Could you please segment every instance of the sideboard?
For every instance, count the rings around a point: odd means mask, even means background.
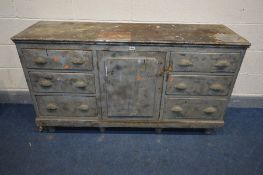
[[[228,103],[246,50],[251,45],[248,41],[223,25],[189,24],[156,24],[134,23],[104,23],[40,21],[11,38],[16,45],[37,116],[36,123],[40,131],[47,127],[65,126],[70,127],[97,127],[102,129],[106,127],[143,127],[160,129],[165,128],[216,128],[224,125],[224,114]]]

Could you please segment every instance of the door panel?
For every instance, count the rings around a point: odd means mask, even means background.
[[[163,76],[162,71],[164,64],[166,53],[154,52],[99,52],[100,64],[100,74],[103,91],[104,97],[102,100],[104,108],[103,109],[106,118],[117,119],[149,119],[158,118],[162,85]]]

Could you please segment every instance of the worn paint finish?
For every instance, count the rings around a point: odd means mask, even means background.
[[[226,53],[222,52],[217,53],[213,52],[212,53],[208,53],[206,49],[200,49],[200,51],[194,52],[171,52],[171,57],[169,62],[170,70],[168,71],[181,72],[197,72],[218,73],[233,73],[238,70],[237,69],[241,60],[240,53]]]
[[[89,118],[85,117],[78,118],[76,121],[76,117],[62,117],[58,118],[37,117],[36,120],[37,126],[41,127],[42,126],[56,126],[77,127],[124,127],[145,128],[216,128],[224,126],[224,121],[222,120],[211,120],[205,119],[207,120],[197,119],[181,119],[171,120],[155,121],[151,120],[143,121],[135,121],[131,120],[127,122],[123,120],[90,120]]]
[[[105,88],[103,90],[105,95],[103,99],[105,113],[105,117],[109,119],[154,119],[158,119],[158,111],[161,93],[160,90],[162,86],[162,81],[165,57],[167,53],[163,52],[133,52],[135,51],[127,52],[105,52],[99,52],[100,65],[99,69],[102,76],[101,86]]]
[[[224,126],[223,115],[230,96],[247,47],[249,46],[249,42],[222,25],[132,24],[61,22],[40,22],[12,38],[16,44],[31,95],[33,99],[37,115],[36,121],[38,126],[67,126],[116,127],[154,127],[159,128],[174,127],[205,128]],[[72,86],[74,81],[80,79],[85,82],[78,82],[79,86],[87,85],[87,89],[79,89]],[[44,79],[41,83],[47,87],[39,86],[39,82]],[[173,89],[177,83],[179,88]],[[186,90],[183,83],[187,84]]]
[[[30,27],[12,38],[15,41],[65,41],[70,42],[75,41],[103,43],[112,42],[145,43],[166,43],[170,44],[174,43],[179,44],[198,44],[229,45],[233,45],[250,46],[249,42],[225,26],[221,25],[195,24],[153,24],[131,23],[101,23],[79,22],[63,22],[41,21]]]
[[[24,49],[22,50],[26,65],[27,68],[31,68],[52,69],[70,69],[87,70],[91,70],[93,69],[92,62],[93,62],[92,55],[91,51],[73,50],[59,50],[39,49]]]
[[[83,73],[58,73],[40,72],[36,72],[34,71],[29,73],[30,79],[30,81],[32,85],[33,91],[38,92],[48,92],[53,93],[51,92],[71,93],[87,93],[91,94],[96,92],[95,87],[95,76],[91,74]]]
[[[166,94],[182,95],[203,96],[224,96],[228,95],[233,81],[233,76],[227,76],[195,75],[187,75],[169,74],[168,77],[167,81]]]
[[[218,120],[222,120],[223,118],[223,114],[227,101],[226,99],[216,98],[190,98],[192,97],[185,98],[167,97],[165,98],[164,111],[164,120],[178,119],[203,119]]]
[[[121,58],[111,59],[107,60],[105,64],[106,72],[106,86],[107,96],[108,116],[113,117],[123,117],[127,116],[132,117],[152,117],[153,115],[155,99],[156,75],[159,71],[158,66],[158,62],[156,59],[142,58]]]
[[[169,67],[170,53],[168,49],[171,51],[178,49],[180,52],[185,51],[189,52],[198,51],[202,50],[203,52],[207,51],[209,53],[217,53],[220,49],[220,52],[233,52],[233,49],[201,48],[179,48],[175,47],[167,48],[157,47],[159,48],[152,49],[157,51],[146,52],[142,50],[148,50],[148,47],[136,47],[136,51],[124,51],[130,49],[125,47],[110,47],[110,49],[107,46],[103,47],[97,46],[99,47],[94,46],[91,48],[98,51],[93,54],[94,58],[98,59],[98,63],[100,75],[100,86],[101,90],[99,93],[101,97],[99,101],[102,105],[98,110],[98,112],[101,108],[104,113],[102,113],[103,118],[96,123],[95,126],[101,125],[102,126],[120,126],[118,125],[127,126],[133,126],[137,124],[131,122],[140,120],[145,122],[138,124],[138,126],[147,126],[147,120],[150,127],[158,127],[211,127],[222,126],[222,121],[223,113],[221,114],[220,123],[210,122],[206,123],[207,119],[201,116],[194,121],[196,122],[191,122],[192,119],[186,117],[181,119],[185,120],[182,122],[177,119],[172,119],[177,121],[174,123],[163,123],[160,121],[166,121],[166,116],[164,112],[159,115],[159,111],[164,111],[165,108],[158,109],[161,107],[157,103],[155,107],[156,109],[154,117],[146,118],[142,116],[135,117],[129,116],[125,118],[116,117],[116,118],[107,116],[107,103],[106,98],[103,94],[106,90],[104,89],[105,77],[105,69],[100,69],[104,67],[105,60],[112,58],[120,57],[124,58],[128,57],[143,58],[163,58],[159,60],[164,60],[165,56],[167,56],[168,63],[162,63],[166,67],[160,70],[161,79],[164,78],[169,71],[167,68]],[[45,48],[48,50],[55,50],[58,48],[65,50],[80,50],[79,47],[73,46],[58,45],[23,45],[23,48],[32,48],[32,46],[36,48]],[[38,114],[42,118],[37,120],[39,125],[44,124],[42,123],[49,124],[53,121],[61,121],[63,119],[63,115],[52,116],[52,120],[51,118],[44,119],[48,116]],[[70,120],[63,120],[64,124],[62,122],[61,125],[68,125],[83,126],[78,121],[83,120],[79,117],[76,117],[75,115],[69,116]],[[30,87],[32,93],[34,94],[33,98],[36,98],[40,93],[35,93]],[[116,123],[110,123],[104,122],[105,120],[110,121],[116,121]],[[158,90],[159,95],[159,99],[161,99],[161,90]],[[169,82],[163,84],[161,80],[161,87],[166,85]],[[90,47],[82,48],[84,50],[91,49]],[[152,123],[152,121],[161,122],[158,124]],[[70,70],[65,71],[69,74],[69,71],[78,71],[77,70]],[[37,69],[42,71],[40,72],[45,72],[45,69]],[[229,100],[229,94],[228,94],[225,100]],[[91,126],[87,121],[85,126]],[[176,73],[176,75],[185,74],[181,71],[180,74]],[[58,96],[60,94],[54,94],[54,98]],[[228,74],[233,75],[233,73],[225,72]],[[135,79],[140,80],[137,75]],[[32,87],[29,79],[29,86]],[[102,51],[104,50],[111,50],[113,51]],[[29,73],[31,72],[31,69],[28,69]],[[189,71],[184,73],[188,75]],[[163,98],[166,98],[166,95],[164,94]],[[46,95],[46,93],[42,93],[42,95]],[[71,119],[73,116],[76,118]],[[55,125],[59,125],[58,123],[54,124]],[[58,69],[53,71],[59,71]],[[236,71],[235,73],[235,79],[236,77]],[[211,119],[212,122],[215,119]],[[123,122],[119,122],[120,119]],[[75,96],[79,94],[74,94]],[[157,119],[160,117],[159,121]],[[96,64],[93,65],[96,67]],[[229,88],[232,89],[232,86]],[[201,72],[197,72],[200,74]],[[91,119],[94,121],[95,119]],[[35,103],[39,104],[38,102]]]
[[[98,117],[96,97],[84,97],[86,96],[80,97],[66,95],[62,96],[38,96],[37,94],[36,99],[39,110],[39,114],[42,116],[66,117],[73,117],[71,116],[80,117]]]

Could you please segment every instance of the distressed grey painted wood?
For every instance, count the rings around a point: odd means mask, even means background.
[[[158,115],[161,92],[164,65],[166,54],[165,52],[136,52],[132,51],[128,52],[108,52],[99,52],[99,68],[101,75],[101,86],[104,87],[103,92],[105,94],[102,100],[104,104],[103,112],[107,115],[103,116],[108,119],[112,119],[116,118],[121,119],[157,119]]]
[[[232,95],[228,104],[228,107],[235,108],[263,108],[263,97],[259,96],[240,96]],[[32,99],[29,93],[29,91],[7,91],[3,90],[5,91],[0,91],[0,99],[1,103],[8,103],[13,104],[11,103],[22,104],[33,104]],[[98,109],[101,109],[101,107],[98,107]],[[84,94],[80,94],[78,95],[82,95]]]
[[[92,62],[92,55],[91,51],[73,50],[65,50],[33,49],[23,49],[22,51],[23,53],[26,65],[27,68],[31,68],[50,69],[62,69],[66,70],[70,69],[91,70],[93,69]]]
[[[188,75],[172,74],[168,74],[166,90],[166,94],[182,95],[203,96],[207,95],[208,96],[225,96],[229,94],[229,91],[233,81],[233,76],[227,76],[195,75]]]
[[[38,96],[37,94],[36,99],[39,110],[39,114],[42,116],[54,116],[69,117],[73,116],[78,117],[98,117],[96,97],[88,97],[82,96],[84,97],[68,96]]]
[[[116,126],[133,127],[154,127],[158,128],[173,127],[193,127],[206,128],[224,126],[223,116],[226,105],[230,98],[231,93],[247,47],[250,46],[248,42],[223,26],[217,25],[163,25],[155,24],[151,25],[123,24],[116,28],[114,24],[97,24],[57,22],[42,22],[28,29],[24,32],[14,37],[22,65],[37,114],[36,122],[38,126],[83,126],[112,127]],[[189,108],[189,112],[182,115],[176,115],[166,110],[168,105],[181,105],[185,108]],[[84,91],[72,87],[72,82],[76,78],[91,82]],[[54,84],[49,88],[42,88],[38,86],[39,80],[45,76],[51,76]],[[51,114],[46,108],[49,100],[59,103],[57,114]],[[87,114],[80,113],[77,104],[88,103],[97,112],[86,110],[87,106],[81,106]],[[183,91],[172,88],[182,81],[191,86]],[[131,34],[131,40],[125,40],[127,29]],[[48,29],[47,33],[43,34],[35,32]],[[57,106],[48,105],[49,110],[54,110]],[[222,31],[221,35],[212,34],[218,30]],[[177,107],[171,106],[175,112],[181,109]],[[200,113],[202,107],[206,110],[206,114]],[[178,40],[177,34],[183,37],[183,40]],[[210,86],[215,84],[212,91]],[[105,32],[101,30],[104,25]],[[175,81],[170,81],[172,76]],[[47,81],[43,83],[49,85]],[[72,108],[67,107],[71,104]],[[102,33],[98,35],[97,31]],[[78,84],[82,86],[83,82]]]
[[[189,97],[187,98],[165,97],[164,108],[164,114],[163,119],[165,120],[181,118],[182,119],[209,119],[222,120],[223,118],[223,113],[227,103],[227,99],[215,98],[193,98]]]
[[[242,59],[241,58],[240,53],[215,53],[207,53],[207,48],[203,48],[196,52],[171,52],[171,56],[169,68],[169,71],[182,72],[197,72],[220,73],[224,72],[229,73],[233,73],[237,71],[238,66]]]
[[[230,29],[223,25],[201,24],[158,24],[128,23],[102,23],[80,22],[50,21],[41,21],[11,38],[18,43],[20,41],[25,42],[43,42],[47,41],[52,42],[83,42],[91,44],[128,43],[137,43],[156,44],[161,43],[186,45],[184,44],[205,45],[235,45],[247,47],[251,44],[248,41]]]
[[[222,120],[211,120],[189,119],[178,119],[174,120],[158,121],[146,120],[148,121],[136,121],[132,120],[128,122],[124,122],[123,120],[91,120],[86,117],[84,118],[79,118],[76,121],[76,117],[52,118],[43,117],[39,117],[35,119],[38,127],[45,126],[57,126],[78,127],[125,127],[146,128],[216,128],[224,126],[224,121]]]
[[[158,50],[162,51],[166,51],[170,49],[173,50],[179,50],[177,51],[185,50],[189,51],[200,50],[197,48],[188,48],[174,47],[168,48],[157,47],[153,48],[150,48],[150,49],[158,51]],[[39,44],[33,46],[43,48],[55,49],[59,47],[64,48],[62,49],[70,49],[73,48],[78,50],[81,49],[73,45],[69,48],[69,46],[65,47],[64,45],[37,45]],[[225,52],[232,51],[230,52],[237,51],[241,51],[238,49],[233,49],[235,50],[230,49],[214,48],[208,48],[206,49],[208,53],[213,52],[220,50],[221,52]],[[109,50],[118,51],[122,51],[129,50],[129,47],[126,47],[117,46],[113,47],[106,47]],[[136,50],[142,51],[145,50],[149,50],[149,47],[145,47],[141,46],[143,47],[136,47]],[[101,46],[100,46],[92,48],[95,50],[105,49],[106,48]],[[83,50],[90,49],[90,45],[86,47],[82,48]],[[30,45],[25,45],[22,47],[26,48],[31,47]],[[126,119],[125,118],[126,122],[129,122],[133,120],[129,119]],[[170,52],[163,52],[169,57],[170,54],[167,54]],[[103,98],[98,102],[100,102],[103,104]],[[39,71],[43,72],[45,70],[38,69],[38,71]],[[207,127],[210,127],[211,125],[212,124],[207,124]],[[123,126],[132,126],[127,124],[128,125],[123,124]],[[200,72],[202,73],[200,74],[205,74],[209,75],[210,74]],[[72,71],[74,72],[77,70],[70,70],[72,73]],[[104,110],[103,105],[102,105],[101,109]],[[164,73],[166,76],[166,72],[169,72],[167,71],[165,71]],[[103,96],[103,92],[102,91],[101,96]],[[202,121],[202,119],[198,119],[200,120],[201,123]],[[168,65],[165,69],[166,70],[167,70]],[[235,72],[235,77],[233,78],[236,78],[236,74]],[[164,115],[159,116],[162,118],[163,116]],[[62,116],[56,116],[60,118]],[[61,70],[57,70],[55,71],[59,71]],[[161,109],[161,113],[162,115],[162,111]],[[104,120],[106,119],[108,118],[104,118]],[[188,72],[184,72],[187,73],[188,75]],[[95,54],[96,56],[98,55],[96,54]],[[222,73],[219,74],[222,75]],[[73,120],[72,123],[74,123]],[[198,124],[195,125],[198,126]],[[80,119],[75,119],[78,120]]]
[[[75,93],[94,93],[96,92],[95,87],[95,77],[93,74],[81,73],[66,73],[42,72],[38,72],[32,71],[34,72],[29,72],[29,75],[33,90],[33,91],[38,92],[50,92]]]

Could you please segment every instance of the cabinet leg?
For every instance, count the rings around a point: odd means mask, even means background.
[[[104,133],[106,129],[104,127],[100,127],[99,129],[101,133]]]
[[[43,126],[37,126],[37,128],[39,132],[43,132],[44,128]]]
[[[47,131],[51,133],[55,132],[56,131],[55,127],[47,127]]]
[[[162,128],[156,128],[155,130],[156,134],[161,134],[162,130]]]
[[[208,135],[213,134],[215,130],[216,129],[210,128],[206,129],[205,129],[204,133]]]

